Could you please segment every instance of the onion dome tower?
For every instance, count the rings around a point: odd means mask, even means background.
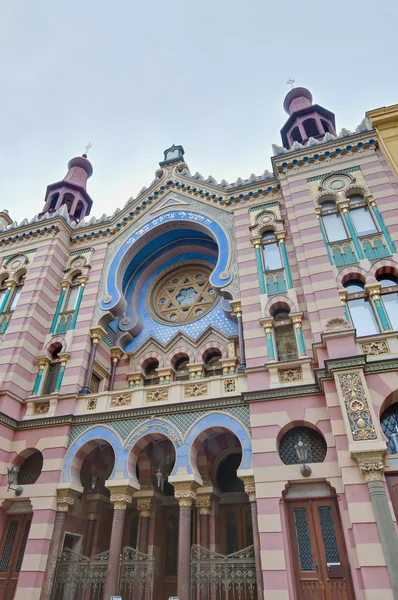
[[[67,208],[70,218],[78,222],[90,213],[93,202],[86,190],[87,179],[93,174],[93,168],[85,153],[82,156],[73,158],[68,162],[68,172],[62,181],[49,185],[46,191],[44,208],[40,215],[41,216],[46,213],[54,213],[60,208],[65,205]]]
[[[284,148],[290,149],[295,141],[301,144],[306,143],[311,137],[321,141],[326,133],[336,135],[335,126],[335,114],[321,106],[312,104],[312,94],[307,88],[298,87],[290,90],[285,98],[283,107],[289,116],[289,118],[280,131]]]

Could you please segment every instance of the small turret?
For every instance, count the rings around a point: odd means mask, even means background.
[[[73,158],[68,162],[68,172],[62,181],[49,185],[46,192],[44,209],[40,214],[40,216],[46,213],[54,213],[65,204],[67,208],[69,216],[77,222],[81,221],[84,217],[90,214],[91,209],[93,202],[86,190],[87,179],[93,174],[93,168],[85,153],[82,156]]]
[[[318,105],[312,105],[312,93],[307,88],[298,87],[290,90],[286,96],[284,102],[284,109],[290,115],[289,118],[281,130],[282,143],[285,148],[290,149],[294,142],[305,143],[312,137],[318,140],[322,140],[326,132],[336,136],[335,125],[335,114]]]

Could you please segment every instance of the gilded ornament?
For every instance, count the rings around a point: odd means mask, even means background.
[[[361,349],[363,353],[369,356],[377,356],[391,353],[386,340],[384,339],[375,341],[367,342],[361,344]]]
[[[297,367],[297,368],[286,369],[282,369],[278,370],[279,379],[281,383],[288,383],[296,381],[301,381],[303,377],[301,367]]]
[[[89,398],[87,401],[86,410],[91,411],[96,410],[97,406],[97,398]]]
[[[167,401],[168,399],[168,389],[162,388],[158,389],[152,390],[147,391],[146,396],[146,401],[149,402]]]
[[[365,477],[366,482],[375,481],[384,481],[385,457],[385,451],[369,451],[367,452],[353,452],[352,455],[357,461],[361,471]]]
[[[194,383],[192,384],[186,385],[184,391],[184,396],[187,398],[206,396],[208,395],[208,387],[207,383]]]
[[[77,491],[67,488],[57,490],[57,511],[62,512],[68,512],[69,506],[73,506],[77,495]]]
[[[142,498],[137,498],[137,509],[140,515],[140,517],[147,518],[151,517],[152,509],[152,497],[144,497]]]
[[[351,431],[354,441],[360,441],[377,439],[377,435],[369,408],[368,402],[362,380],[360,375],[357,371],[356,373],[337,374],[339,380]]]
[[[202,515],[210,515],[211,511],[211,498],[210,494],[201,494],[196,497],[196,506],[199,510],[199,514]]]
[[[49,412],[50,404],[49,402],[43,402],[41,403],[35,404],[35,408],[34,413],[40,415],[45,414]]]
[[[228,379],[224,380],[224,392],[227,393],[231,393],[236,391],[236,383],[235,379]]]
[[[110,489],[111,492],[110,497],[110,502],[114,505],[114,509],[126,510],[128,504],[132,503],[132,495],[134,491],[130,486],[115,486]]]
[[[178,501],[180,506],[192,506],[193,502],[196,497],[196,491],[200,485],[198,483],[189,481],[187,482],[177,482],[173,483],[174,489],[174,496]]]
[[[112,408],[116,407],[120,407],[128,405],[132,404],[131,403],[131,394],[122,394],[115,396],[111,397],[110,407]]]

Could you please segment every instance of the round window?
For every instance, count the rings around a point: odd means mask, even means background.
[[[196,320],[208,313],[218,300],[218,297],[211,285],[209,279],[212,269],[206,263],[192,262],[168,270],[160,275],[151,287],[148,294],[148,310],[156,320],[171,325],[185,324]]]

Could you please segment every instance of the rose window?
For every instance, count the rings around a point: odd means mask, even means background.
[[[199,263],[192,263],[175,268],[160,276],[148,292],[148,307],[153,317],[162,322],[175,325],[194,321],[205,315],[217,303],[218,297],[209,281],[211,270],[207,265]]]

